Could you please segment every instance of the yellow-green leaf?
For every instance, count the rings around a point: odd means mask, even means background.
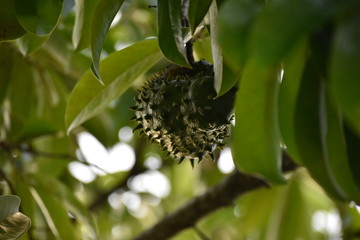
[[[15,13],[15,5],[14,0],[3,0],[1,1],[0,14],[0,41],[13,40],[20,37],[26,33],[26,32],[23,28],[18,21],[18,20]]]
[[[47,1],[39,0],[25,0],[27,1],[19,0],[15,0],[15,9],[17,18],[24,29],[28,30],[27,31],[39,36],[44,36],[50,34],[53,30],[57,24],[61,14],[63,4],[63,0],[45,0]]]
[[[330,67],[330,74],[332,85],[333,83],[336,98],[344,112],[346,117],[350,122],[352,126],[356,129],[357,133],[360,134],[360,100],[359,96],[360,90],[360,25],[360,7],[358,3],[352,11],[338,21],[336,30]]]
[[[185,66],[189,66],[188,62],[187,62],[184,44],[184,40],[182,30],[181,0],[167,1],[169,0],[158,0],[158,21],[159,31],[158,35],[160,48],[165,57],[171,61],[179,65]]]
[[[104,0],[98,2],[94,15],[91,27],[91,48],[92,56],[93,60],[91,69],[96,78],[102,83],[102,77],[99,71],[99,65],[102,47],[107,33],[114,18],[125,0]]]
[[[159,49],[158,44],[156,39],[152,39],[137,43],[127,48],[121,50],[110,55],[100,63],[100,73],[101,73],[104,85],[100,84],[95,78],[90,71],[86,72],[74,88],[70,95],[66,111],[65,120],[68,132],[85,121],[99,113],[108,106],[109,103],[117,98],[128,89],[128,88],[133,82],[136,79],[162,58],[162,55]]]
[[[245,68],[243,77],[240,82],[239,89],[237,96],[235,110],[235,124],[233,136],[233,144],[234,160],[238,168],[245,173],[257,174],[273,183],[283,183],[284,181],[281,170],[281,161],[280,138],[278,123],[277,98],[279,82],[279,67],[266,67],[255,61],[250,61]]]
[[[72,41],[73,45],[76,50],[76,51],[80,51],[85,48],[89,46],[91,41],[91,24],[89,24],[93,19],[96,7],[99,1],[100,0],[76,0],[75,3],[75,9],[76,13],[75,16],[76,16],[72,35]]]

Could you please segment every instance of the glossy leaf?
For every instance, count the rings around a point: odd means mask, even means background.
[[[31,188],[31,193],[42,213],[45,219],[48,226],[56,239],[75,239],[75,234],[74,229],[71,222],[70,223],[70,218],[67,212],[64,208],[62,204],[54,199],[50,194],[44,191],[39,189]]]
[[[319,183],[331,194],[338,194],[343,199],[354,201],[359,201],[359,192],[352,176],[347,155],[344,135],[342,127],[342,118],[341,113],[336,103],[333,98],[332,90],[323,79],[326,77],[326,61],[329,50],[329,40],[326,29],[322,29],[314,33],[311,43],[311,59],[308,60],[306,71],[302,77],[302,89],[298,92],[299,96],[294,90],[293,86],[293,93],[297,99],[297,106],[304,106],[302,102],[307,102],[312,104],[312,110],[309,110],[310,104],[306,107],[309,109],[303,109],[300,111],[308,111],[295,116],[295,132],[291,133],[295,139],[298,149],[294,148],[297,157],[301,156],[301,160],[312,174],[318,175],[318,177],[324,183]],[[305,139],[297,139],[303,134],[307,134],[306,140],[319,148],[310,149],[310,144],[304,143]],[[303,116],[312,119],[313,123],[297,121]],[[302,124],[307,127],[308,133],[300,132],[298,128]],[[296,112],[300,108],[293,107]],[[317,161],[317,165],[310,165]],[[311,164],[309,158],[313,158]],[[291,127],[287,130],[291,132]]]
[[[335,179],[328,170],[327,161],[323,148],[321,136],[321,125],[320,114],[326,114],[320,111],[322,102],[320,102],[320,97],[324,90],[321,81],[318,76],[318,73],[310,63],[308,63],[305,68],[300,86],[295,109],[294,126],[295,124],[295,139],[298,152],[301,161],[308,170],[313,178],[333,197],[340,199],[346,199],[342,191],[336,183]]]
[[[214,72],[214,88],[218,95],[219,93],[221,88],[223,76],[223,61],[222,50],[219,45],[218,40],[218,26],[217,22],[218,16],[218,11],[217,6],[215,1],[212,2],[210,9],[210,22],[211,42],[211,46],[213,62]]]
[[[345,198],[349,201],[354,201],[359,204],[360,202],[360,188],[357,187],[353,176],[351,171],[351,167],[349,164],[348,156],[343,127],[342,116],[338,107],[335,102],[331,89],[324,89],[327,90],[326,95],[323,100],[325,104],[323,111],[327,112],[322,116],[327,119],[322,119],[322,122],[326,122],[322,128],[322,136],[323,146],[327,154],[326,158],[328,165],[330,173],[334,178],[337,184],[344,194]]]
[[[70,95],[65,117],[66,125],[68,132],[88,119],[94,116],[107,107],[110,102],[114,100],[127,90],[133,81],[161,59],[162,56],[158,47],[157,40],[153,39],[140,42],[122,50],[112,54],[102,61],[100,65],[100,71],[103,77],[104,85],[99,84],[89,70],[84,75],[77,84]]]
[[[343,223],[342,230],[342,238],[345,239],[356,239],[358,234],[358,230],[360,226],[360,214],[358,210],[357,211],[357,206],[352,205],[348,204],[341,204],[343,203],[337,204],[337,205],[339,212],[339,214]]]
[[[249,48],[250,53],[258,60],[265,64],[274,64],[281,60],[284,56],[298,40],[300,38],[308,31],[313,29],[328,17],[341,9],[341,4],[347,1],[331,0],[310,1],[306,0],[295,0],[291,1],[283,0],[278,1],[272,1],[264,7],[263,11],[260,13],[252,30]]]
[[[273,183],[283,183],[284,179],[281,172],[281,162],[280,135],[278,127],[277,110],[277,97],[279,82],[279,67],[268,68],[261,65],[254,61],[250,61],[245,68],[243,77],[241,79],[235,107],[235,125],[233,135],[233,144],[234,160],[239,170],[246,173],[257,174]]]
[[[219,42],[223,50],[224,58],[229,64],[234,71],[238,71],[242,69],[245,63],[247,54],[247,47],[248,43],[247,39],[255,18],[260,10],[260,5],[254,1],[250,0],[231,0],[225,2],[219,12]]]
[[[231,88],[236,87],[242,76],[242,72],[234,72],[232,68],[226,63],[228,62],[223,61],[222,72],[222,77],[221,86],[218,93],[217,97],[221,96],[229,91]]]
[[[358,169],[360,169],[360,163],[359,159],[360,153],[360,136],[355,133],[354,131],[348,124],[344,124],[344,128],[345,136],[347,147],[347,152],[349,160],[349,164],[352,172],[352,175],[359,189],[360,189],[360,176],[358,173]]]
[[[96,78],[102,83],[102,76],[100,76],[99,68],[99,64],[101,55],[101,52],[106,35],[114,18],[119,10],[124,1],[125,0],[108,0],[104,1],[99,1],[96,7],[91,27],[91,46],[92,58],[93,60],[91,69]]]
[[[76,10],[75,17],[76,15],[72,36],[72,42],[74,47],[76,51],[80,51],[89,46],[91,41],[91,27],[91,23],[93,19],[97,4],[98,4],[99,0],[75,0],[75,12]]]
[[[56,26],[62,11],[63,0],[49,0],[45,1],[41,0],[29,0],[25,1],[21,0],[15,0],[15,5],[16,15],[19,22],[23,27],[27,31],[36,35],[40,36],[44,36],[50,34]]]
[[[307,40],[304,39],[298,43],[290,53],[285,57],[283,67],[284,73],[279,92],[279,122],[282,139],[286,146],[286,150],[292,157],[296,162],[301,163],[301,159],[299,156],[295,140],[296,135],[294,121],[295,123],[295,111],[297,100],[297,98],[301,82],[303,72],[306,61],[307,45]]]
[[[0,197],[0,239],[18,239],[30,228],[31,222],[29,218],[23,214],[19,212],[20,203],[21,201],[19,197],[12,195],[5,195]]]
[[[206,15],[209,9],[211,4],[214,1],[210,0],[190,0],[189,3],[188,17],[190,28],[193,35],[194,33],[196,28],[202,21]]]
[[[0,196],[0,220],[1,220],[19,211],[19,209],[21,201],[19,197],[12,195],[3,195],[5,196]]]
[[[179,65],[185,66],[189,66],[186,56],[184,44],[184,40],[182,30],[181,1],[179,0],[170,1],[166,0],[158,0],[158,23],[159,31],[158,35],[159,41],[159,46],[162,52],[166,58],[175,63]]]
[[[13,214],[4,219],[0,220],[0,239],[19,239],[23,234],[27,232],[30,227],[31,223],[30,219],[26,216],[19,212],[17,212]]]
[[[237,72],[232,69],[226,61],[224,61],[222,48],[219,44],[219,40],[218,31],[219,33],[218,24],[218,11],[215,0],[210,8],[210,21],[211,43],[212,61],[214,68],[214,88],[217,93],[217,97],[221,96],[227,92],[235,85],[236,85],[239,80],[241,75]]]
[[[0,41],[13,40],[20,37],[26,33],[26,32],[23,28],[18,21],[18,20],[15,13],[15,5],[14,0],[2,0],[1,4],[0,13]]]
[[[17,44],[18,42],[20,52],[25,56],[33,52],[42,46],[48,38],[48,36],[38,36],[31,33],[26,33],[25,35],[18,39],[17,40]]]
[[[338,21],[333,47],[332,60],[331,58],[330,71],[331,81],[334,87],[336,98],[343,110],[347,119],[349,120],[351,124],[356,130],[359,135],[360,133],[360,100],[359,96],[360,88],[360,30],[359,26],[360,22],[360,8],[358,3],[356,8],[355,8],[348,14]]]

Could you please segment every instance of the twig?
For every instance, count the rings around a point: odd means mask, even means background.
[[[253,176],[243,174],[238,171],[223,179],[220,183],[206,191],[205,193],[191,200],[174,212],[166,216],[159,222],[149,229],[141,233],[141,234],[134,238],[134,240],[150,240],[155,239],[159,240],[168,239],[184,229],[195,226],[197,221],[208,214],[223,207],[231,205],[236,198],[253,190],[268,186],[266,182]],[[293,163],[287,163],[290,159],[285,153],[283,156],[284,163],[283,170],[288,171],[294,170],[297,166]]]
[[[195,64],[195,62],[193,54],[193,40],[188,40],[190,41],[186,42],[185,46],[186,50],[186,56],[188,61],[191,66],[194,66]]]
[[[189,4],[189,0],[183,0],[182,5],[182,10],[181,8],[182,14],[182,27],[185,28],[189,28],[188,12]],[[185,41],[186,55],[188,61],[191,66],[194,66],[195,63],[193,53],[193,40],[191,39],[186,42]]]
[[[19,145],[15,145],[5,142],[0,142],[0,148],[4,149],[10,155],[12,151],[17,150],[18,150],[23,153],[28,153],[35,156],[47,158],[53,158],[65,160],[70,161],[76,161],[88,166],[96,168],[106,174],[110,174],[108,172],[97,165],[95,164],[90,163],[86,161],[82,161],[80,160],[76,157],[72,155],[64,153],[58,153],[44,152],[38,151],[32,148],[24,147]]]

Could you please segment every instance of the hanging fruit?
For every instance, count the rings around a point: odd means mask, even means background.
[[[193,69],[186,68],[175,65],[170,66],[160,74],[153,77],[139,90],[139,95],[135,97],[136,105],[131,108],[135,111],[134,119],[138,122],[138,126],[134,130],[140,130],[142,134],[146,134],[151,141],[159,143],[164,151],[166,150],[181,163],[185,159],[189,159],[193,166],[195,160],[200,161],[207,158],[214,160],[214,150],[218,147],[224,146],[225,142],[229,135],[229,128],[230,122],[233,116],[232,112],[236,89],[235,87],[225,94],[217,98],[214,88],[214,75],[212,65],[203,60],[193,63]]]

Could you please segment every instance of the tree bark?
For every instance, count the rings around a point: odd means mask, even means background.
[[[223,207],[231,205],[236,198],[246,193],[260,188],[269,186],[265,181],[259,178],[236,171],[232,174],[228,176],[215,186],[209,189],[203,194],[191,200],[174,212],[166,216],[160,221],[152,227],[134,238],[134,240],[159,240],[168,239],[184,229],[195,226],[197,221],[208,214]],[[290,171],[295,170],[296,166],[285,153],[283,155],[283,171]]]

